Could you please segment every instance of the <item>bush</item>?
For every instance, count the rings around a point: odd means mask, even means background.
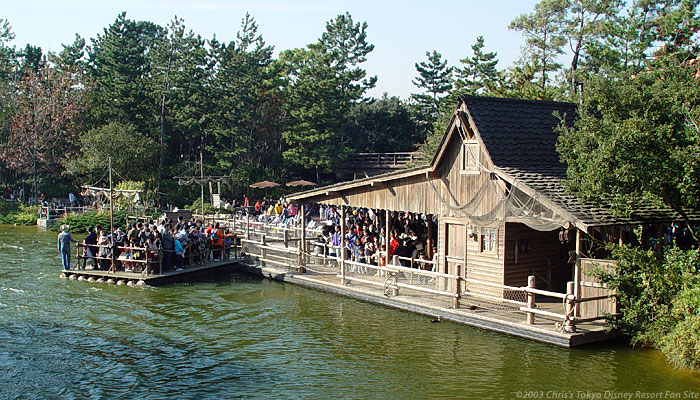
[[[52,231],[57,232],[62,224],[68,224],[73,233],[86,233],[89,227],[99,225],[104,228],[109,228],[110,222],[109,211],[90,211],[80,214],[71,214],[65,215],[55,224],[48,228]],[[122,210],[114,211],[114,224],[115,228],[120,226],[125,228],[127,212]]]
[[[14,224],[30,226],[36,224],[38,217],[38,206],[26,206],[16,202],[3,202],[0,205],[0,223],[7,224]]]
[[[700,253],[694,250],[684,251],[674,247],[665,249],[664,254],[629,246],[610,248],[616,263],[616,273],[598,272],[599,278],[617,292],[617,297],[622,316],[611,321],[612,326],[630,337],[632,344],[649,344],[659,349],[675,364],[693,369],[700,368],[700,276]]]
[[[674,301],[668,318],[663,318],[662,326],[658,327],[653,336],[660,335],[653,339],[658,348],[677,366],[700,370],[700,285],[682,290]]]

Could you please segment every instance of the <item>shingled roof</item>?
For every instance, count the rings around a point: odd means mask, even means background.
[[[496,168],[496,173],[516,186],[523,184],[548,200],[579,221],[589,226],[614,224],[668,221],[681,218],[678,214],[670,209],[651,205],[641,206],[630,216],[623,218],[614,216],[609,207],[603,204],[597,205],[584,203],[575,197],[567,194],[563,186],[563,180],[566,176],[566,166],[560,161],[556,146],[558,134],[555,128],[563,121],[566,125],[573,126],[577,113],[575,104],[559,102],[468,96],[464,95],[458,98],[466,105],[468,115],[472,120]],[[687,211],[694,219],[698,219],[698,212]]]
[[[465,105],[485,145],[494,164],[501,168],[515,168],[524,171],[558,170],[559,176],[564,176],[566,167],[559,160],[559,155],[556,149],[557,135],[554,129],[560,122],[559,116],[565,117],[565,123],[572,126],[576,115],[576,105],[571,103],[471,96],[464,95],[459,98]]]

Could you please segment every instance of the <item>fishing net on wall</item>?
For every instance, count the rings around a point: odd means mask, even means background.
[[[450,199],[445,199],[434,185],[432,180],[428,181],[430,185],[444,207],[451,211],[454,216],[468,219],[475,227],[495,228],[501,225],[505,221],[522,223],[535,230],[542,231],[552,231],[566,225],[569,221],[543,204],[539,195],[530,196],[518,188],[517,181],[506,191],[507,195],[503,196],[497,184],[491,179],[486,179],[470,201],[462,205],[457,204],[455,196],[448,192]],[[479,161],[479,154],[475,153],[473,148],[469,146],[464,146],[465,151],[469,152],[469,159],[473,160],[480,172],[488,174],[492,178],[496,178],[495,171],[490,170]],[[462,143],[468,143],[470,138],[459,119],[456,127]],[[493,199],[499,199],[493,204]]]
[[[505,221],[522,223],[533,229],[540,231],[550,231],[558,229],[567,224],[568,220],[556,213],[540,201],[538,196],[531,196],[525,193],[516,186],[512,186],[503,197],[498,186],[489,180],[485,180],[473,198],[467,203],[460,205],[453,201],[449,201],[443,197],[432,181],[428,181],[444,207],[451,211],[454,216],[467,219],[476,227],[497,228]],[[488,199],[498,199],[495,204],[489,206]]]

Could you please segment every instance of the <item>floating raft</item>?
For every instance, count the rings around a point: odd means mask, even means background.
[[[152,274],[146,275],[139,272],[125,272],[123,271],[111,272],[103,270],[97,270],[87,269],[62,271],[61,277],[73,280],[78,280],[92,282],[101,282],[118,285],[139,286],[143,285],[154,286],[177,282],[181,282],[194,277],[205,274],[225,270],[235,266],[244,259],[240,258],[231,258],[223,261],[211,261],[204,265],[194,266],[185,268],[178,271],[168,271],[161,274]]]

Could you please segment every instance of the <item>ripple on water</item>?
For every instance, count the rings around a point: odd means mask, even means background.
[[[306,398],[511,398],[516,390],[621,390],[635,386],[660,390],[697,390],[700,384],[697,376],[672,370],[656,352],[639,351],[615,344],[567,350],[450,323],[431,324],[428,318],[284,284],[237,274],[208,278],[196,283],[153,288],[129,288],[58,279],[60,260],[55,250],[55,235],[19,228],[11,231],[0,229],[0,243],[10,243],[24,248],[0,251],[0,385],[3,398],[137,398],[141,399],[258,397]]]

